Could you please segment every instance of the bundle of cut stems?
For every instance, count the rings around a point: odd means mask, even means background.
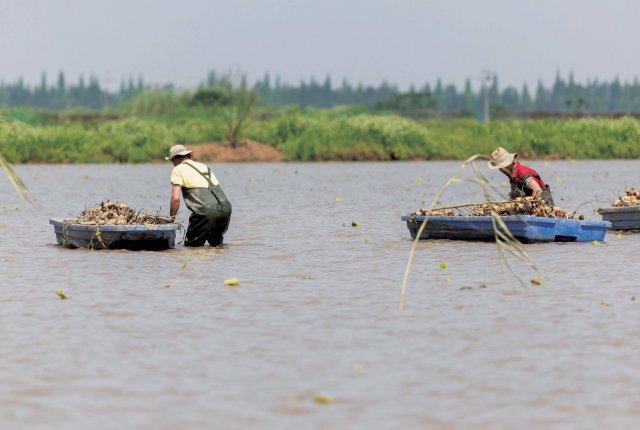
[[[568,212],[557,206],[554,207],[548,206],[544,200],[530,197],[519,197],[512,200],[490,202],[470,203],[430,209],[421,209],[412,214],[418,216],[422,215],[439,216],[490,216],[494,213],[500,216],[521,215],[528,215],[542,217],[565,218],[574,218],[574,213]]]
[[[82,212],[80,216],[68,221],[75,223],[86,225],[152,225],[172,223],[175,222],[172,218],[168,218],[150,214],[143,214],[132,209],[127,204],[115,202],[108,201],[100,203],[96,208],[87,208]]]

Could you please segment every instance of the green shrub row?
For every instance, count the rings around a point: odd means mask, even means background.
[[[640,158],[640,122],[630,117],[621,119],[533,120],[496,120],[487,125],[471,120],[429,120],[420,122],[391,115],[371,115],[356,107],[322,110],[289,108],[274,112],[260,112],[248,121],[242,136],[277,147],[289,161],[355,160],[463,159],[477,153],[489,153],[499,145],[529,157],[551,157],[581,159]],[[185,114],[178,117],[132,117],[116,120],[89,123],[69,122],[52,125],[39,125],[34,118],[30,123],[19,121],[16,115],[0,115],[0,150],[10,162],[101,163],[133,163],[159,161],[171,145],[178,143],[189,145],[224,140],[226,124],[224,118]],[[20,113],[25,118],[29,113]]]

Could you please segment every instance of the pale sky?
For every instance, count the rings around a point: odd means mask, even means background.
[[[75,82],[80,74],[94,74],[111,90],[117,89],[121,79],[141,75],[147,82],[191,87],[203,80],[209,70],[242,72],[254,81],[266,72],[294,85],[313,76],[320,82],[330,74],[335,87],[345,77],[349,82],[377,85],[384,79],[403,88],[435,83],[437,78],[460,87],[468,76],[476,89],[483,69],[497,73],[502,87],[513,85],[519,88],[526,81],[532,88],[540,78],[549,86],[558,71],[566,78],[571,70],[579,83],[590,79],[631,81],[640,75],[640,0],[240,0],[0,0],[0,81],[13,82],[19,77],[32,84],[39,82],[42,71],[46,71],[50,85],[55,81],[58,71],[64,70],[68,80]]]

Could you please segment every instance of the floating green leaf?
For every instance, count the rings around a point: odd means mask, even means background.
[[[314,400],[316,403],[323,404],[333,404],[335,400],[333,396],[319,394],[314,396]]]
[[[239,286],[240,284],[240,280],[234,277],[227,279],[224,282],[224,286]]]

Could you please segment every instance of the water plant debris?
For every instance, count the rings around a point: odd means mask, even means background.
[[[634,188],[629,188],[625,190],[626,195],[619,198],[619,199],[612,202],[612,207],[623,207],[636,206],[640,206],[640,191],[636,191]]]
[[[224,282],[224,286],[238,286],[240,285],[240,281],[238,278],[232,277],[233,278],[226,279]]]
[[[174,223],[175,222],[172,218],[164,217],[157,215],[142,213],[131,208],[127,204],[114,202],[108,200],[101,202],[96,208],[87,208],[77,217],[69,220],[70,223],[75,223],[83,225],[154,225]]]
[[[464,204],[440,208],[428,209],[423,208],[409,215],[414,216],[428,215],[431,216],[490,216],[494,213],[500,216],[523,215],[528,215],[542,217],[583,219],[585,217],[576,215],[572,212],[568,212],[557,206],[552,207],[546,204],[544,200],[528,196],[506,201],[473,203]]]
[[[320,394],[314,396],[314,400],[316,403],[323,404],[330,404],[334,403],[335,400],[333,396]]]

